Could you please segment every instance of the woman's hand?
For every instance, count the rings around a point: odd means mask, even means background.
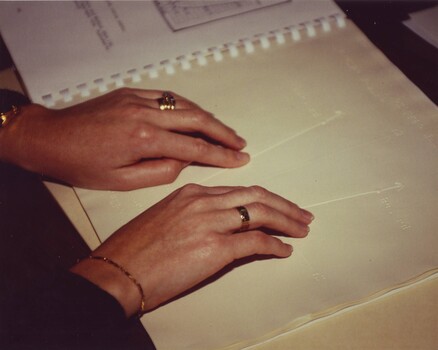
[[[292,251],[292,247],[277,238],[264,233],[259,228],[264,227],[294,237],[303,237],[307,235],[313,216],[293,203],[260,187],[205,187],[197,185],[186,185],[170,195],[121,228],[97,249],[92,255],[107,257],[122,266],[133,275],[142,286],[145,294],[146,308],[150,310],[185,291],[217,272],[236,259],[257,254],[274,255],[278,257],[288,257]],[[71,270],[83,276],[107,291],[119,300],[128,317],[138,311],[140,302],[139,292],[134,284],[130,281],[117,269],[103,262],[94,260],[83,260]],[[250,217],[249,226],[246,232],[233,234],[241,229],[242,219],[236,207],[245,205]]]
[[[173,182],[184,167],[193,162],[222,167],[240,167],[249,161],[249,155],[240,151],[245,145],[245,141],[231,129],[195,104],[175,94],[176,102],[176,110],[160,110],[157,100],[163,92],[124,88],[75,106],[60,110],[50,110],[38,105],[30,105],[22,108],[22,112],[0,133],[0,159],[19,165],[29,170],[52,177],[76,186],[99,189],[127,190]]]

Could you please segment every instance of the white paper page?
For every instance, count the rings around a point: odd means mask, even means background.
[[[167,60],[173,61],[178,57],[202,51],[241,39],[251,38],[255,35],[340,13],[336,5],[330,1],[310,1],[296,0],[292,2],[284,2],[275,5],[176,31],[170,28],[155,5],[152,1],[86,2],[0,2],[0,29],[33,101],[50,105],[54,101],[61,99],[69,100],[71,96],[80,93],[86,95],[87,91],[98,86],[101,91],[105,91],[105,86],[112,82],[122,85],[124,78],[144,72],[147,67],[152,64],[159,67],[161,62]]]
[[[265,50],[257,48],[256,53],[218,62],[210,61],[208,67],[198,67],[146,83],[145,87],[174,90],[196,101],[247,138],[252,162],[243,168],[230,170],[188,167],[174,184],[125,193],[76,190],[101,238],[106,238],[117,228],[171,191],[188,182],[196,182],[206,185],[262,185],[313,211],[316,217],[308,237],[300,240],[283,238],[295,246],[293,256],[284,260],[271,259],[239,264],[217,276],[213,282],[144,316],[142,321],[159,349],[210,349],[232,346],[239,348],[273,336],[308,321],[327,310],[363,300],[438,267],[437,245],[438,165],[438,109],[382,55],[353,25],[346,28],[326,33],[322,31],[314,38],[288,42]]]

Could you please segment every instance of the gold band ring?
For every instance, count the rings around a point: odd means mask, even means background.
[[[166,92],[164,92],[162,96],[162,97],[157,99],[159,106],[160,110],[174,110],[176,106],[176,101],[174,97],[170,93]]]
[[[248,230],[250,223],[250,217],[247,209],[243,206],[236,207],[236,209],[239,212],[241,220],[241,226],[239,230],[239,232],[242,232]]]

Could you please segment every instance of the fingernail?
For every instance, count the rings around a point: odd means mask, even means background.
[[[299,235],[299,236],[303,237],[307,236],[310,231],[310,227],[307,225],[301,224],[299,228],[299,231],[297,232]]]
[[[248,153],[244,152],[236,152],[236,157],[238,160],[242,160],[249,161],[250,157]]]
[[[302,212],[306,220],[309,220],[307,221],[312,222],[314,219],[314,215],[310,212],[304,209],[301,209]]]
[[[244,148],[247,144],[246,140],[239,136],[238,137],[238,141],[241,147]]]

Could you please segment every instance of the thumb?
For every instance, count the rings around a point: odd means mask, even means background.
[[[237,259],[257,254],[266,255],[273,255],[282,258],[290,256],[293,250],[292,246],[283,242],[279,239],[259,231],[249,231],[241,233],[234,234],[228,237],[232,242],[233,258]]]
[[[142,161],[141,162],[118,169],[116,173],[116,190],[131,190],[145,187],[149,187],[171,183],[177,178],[182,170],[189,164],[188,162],[171,159],[146,160]]]

